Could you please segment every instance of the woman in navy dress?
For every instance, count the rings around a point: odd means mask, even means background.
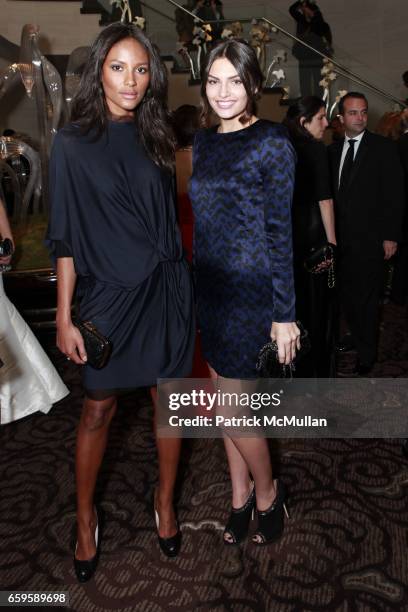
[[[166,110],[167,76],[158,51],[137,26],[116,23],[109,26],[99,35],[92,47],[72,109],[72,123],[60,131],[55,139],[50,166],[51,215],[47,241],[57,261],[58,293],[57,320],[57,345],[68,358],[83,366],[85,399],[77,436],[76,467],[77,499],[77,544],[74,563],[78,579],[83,582],[91,577],[96,568],[98,545],[98,519],[93,500],[97,476],[106,446],[109,426],[116,410],[116,398],[121,389],[155,385],[158,378],[184,377],[190,374],[194,342],[194,320],[192,310],[192,287],[176,221],[172,178],[174,147]],[[160,547],[169,557],[177,554],[180,544],[180,534],[173,507],[173,493],[181,440],[157,439],[159,462],[159,484],[154,501]],[[76,282],[80,319],[90,321],[113,342],[113,351],[107,366],[97,371],[88,365],[82,337],[71,321],[71,303]]]
[[[212,109],[218,118],[220,124],[197,134],[193,150],[193,174],[191,182],[191,195],[195,219],[194,258],[199,320],[204,354],[216,383],[231,388],[231,379],[256,379],[255,365],[260,348],[271,338],[277,341],[280,361],[289,364],[295,354],[299,333],[295,320],[295,301],[293,276],[291,210],[295,164],[295,156],[284,127],[255,117],[255,101],[262,87],[262,75],[254,50],[243,41],[228,41],[216,46],[208,56],[202,79],[203,114],[208,121]],[[276,540],[283,531],[284,484],[273,479],[267,440],[261,438],[233,438],[224,436],[232,483],[232,511],[224,533],[224,541],[228,544],[238,543],[247,535],[252,511],[257,504],[258,528],[254,538],[254,543],[263,544]]]

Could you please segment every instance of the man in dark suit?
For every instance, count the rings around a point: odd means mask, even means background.
[[[376,359],[379,299],[383,280],[383,261],[391,258],[395,253],[400,239],[404,204],[403,187],[403,174],[396,146],[392,141],[367,131],[368,102],[362,93],[351,92],[344,96],[339,102],[339,118],[345,129],[345,138],[329,146],[335,202],[339,253],[339,293],[344,313],[351,335],[348,339],[348,344],[356,349],[358,357],[354,373],[360,375],[369,374]]]

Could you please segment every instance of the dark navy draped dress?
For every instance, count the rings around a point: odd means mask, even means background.
[[[195,221],[194,250],[194,273],[196,281],[199,326],[201,331],[204,357],[219,375],[231,378],[256,378],[255,366],[259,349],[270,340],[271,322],[290,322],[295,320],[295,299],[293,274],[291,208],[295,170],[295,154],[284,127],[265,120],[259,120],[248,127],[231,133],[218,133],[215,128],[198,132],[193,149],[193,172],[190,189]]]
[[[77,291],[80,319],[91,321],[104,334],[112,340],[113,351],[109,364],[99,371],[84,365],[84,386],[89,389],[116,389],[156,384],[157,378],[185,377],[190,374],[193,354],[195,322],[193,312],[192,288],[188,266],[184,259],[180,234],[176,223],[173,182],[171,175],[158,167],[148,156],[138,139],[134,123],[109,122],[107,130],[99,139],[80,135],[78,126],[70,125],[61,130],[55,138],[50,163],[50,189],[51,211],[47,242],[55,258],[61,246],[72,256],[78,280]]]

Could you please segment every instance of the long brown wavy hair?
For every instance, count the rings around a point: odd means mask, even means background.
[[[201,107],[201,123],[205,126],[209,126],[212,110],[206,94],[206,87],[211,67],[215,60],[222,58],[228,59],[234,67],[245,88],[248,98],[247,106],[243,114],[238,120],[243,124],[247,123],[250,119],[252,115],[256,113],[256,102],[259,98],[262,92],[263,75],[255,51],[245,40],[235,39],[219,43],[213,48],[207,56],[202,72],[201,93],[202,100]]]
[[[108,53],[115,44],[127,38],[133,38],[146,49],[149,59],[150,83],[143,99],[134,114],[135,121],[141,142],[148,154],[155,163],[168,170],[173,170],[175,144],[172,130],[170,124],[167,102],[168,79],[166,69],[160,57],[159,50],[144,33],[141,29],[134,25],[117,22],[109,25],[98,35],[91,48],[89,58],[85,65],[77,92],[72,100],[71,120],[79,125],[82,133],[89,133],[92,129],[99,138],[107,127],[109,113],[102,85],[102,68]]]

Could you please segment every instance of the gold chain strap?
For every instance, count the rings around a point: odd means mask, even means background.
[[[328,270],[328,288],[332,289],[333,288],[335,287],[335,277],[334,264],[334,260],[332,257],[332,262]]]

